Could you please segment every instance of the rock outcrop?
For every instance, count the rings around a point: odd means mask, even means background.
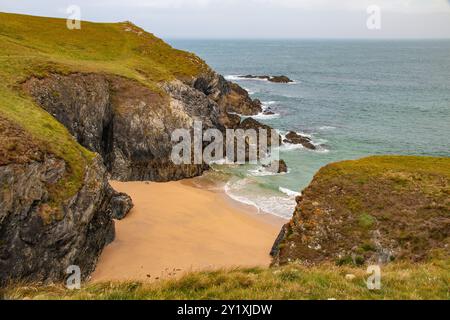
[[[273,128],[265,124],[263,124],[256,120],[252,118],[246,118],[239,124],[238,129],[247,130],[252,129],[256,131],[258,135],[258,141],[259,139],[259,130],[266,130],[267,136],[267,145],[270,146],[272,145],[272,132]],[[280,146],[282,143],[282,139],[281,137],[277,132],[275,138],[274,136],[275,142],[277,139]]]
[[[67,127],[81,145],[100,154],[113,179],[125,181],[134,180],[168,181],[194,177],[200,175],[209,168],[206,164],[192,165],[174,165],[170,158],[172,149],[171,134],[175,129],[192,129],[194,121],[201,121],[204,128],[217,128],[223,131],[227,128],[242,127],[239,116],[230,114],[230,110],[245,114],[259,112],[260,103],[250,99],[245,90],[228,82],[221,76],[211,72],[200,76],[190,83],[185,83],[178,80],[161,83],[162,93],[156,92],[132,80],[116,76],[99,74],[82,74],[60,75],[54,74],[42,79],[32,78],[24,84],[25,90],[46,110]]]
[[[317,148],[312,142],[310,138],[303,136],[295,132],[291,131],[289,132],[288,132],[283,140],[284,143],[296,144],[300,144],[304,147],[311,150],[316,150]]]
[[[32,78],[24,86],[39,104],[69,129],[80,144],[102,155],[104,161],[114,180],[137,180],[168,181],[197,176],[207,169],[207,165],[184,165],[176,166],[169,160],[172,148],[171,131],[180,128],[191,128],[194,120],[202,121],[207,127],[222,127],[219,108],[214,102],[198,91],[178,81],[165,84],[164,89],[171,95],[167,97],[131,80],[119,77],[94,74],[74,74],[66,76],[55,75],[42,79]]]
[[[255,115],[262,112],[262,103],[257,99],[252,100],[247,91],[235,83],[227,81],[220,75],[212,71],[209,72],[200,76],[193,82],[193,87],[202,92],[207,96],[218,104],[224,112],[229,112],[247,116]]]
[[[112,212],[124,216],[130,208],[114,205],[124,201],[132,203],[128,196],[116,193],[108,184],[106,170],[98,156],[91,160],[86,167],[82,187],[74,194],[58,203],[55,198],[53,188],[66,178],[69,171],[65,161],[43,151],[25,131],[0,117],[0,139],[8,139],[14,147],[15,153],[8,149],[6,154],[4,144],[0,144],[0,180],[2,184],[0,192],[0,284],[16,280],[39,281],[57,281],[66,278],[66,268],[72,264],[80,267],[83,279],[87,278],[94,268],[98,257],[105,245],[114,239],[114,223],[112,219]]]
[[[292,220],[284,226],[272,250],[275,265],[296,262],[307,265],[325,262],[334,262],[338,264],[381,264],[396,260],[424,261],[435,256],[448,259],[450,255],[449,247],[450,235],[450,221],[448,217],[450,210],[449,192],[450,182],[450,159],[442,158],[383,156],[343,162],[327,165],[318,172],[311,183],[297,199],[297,205]]]

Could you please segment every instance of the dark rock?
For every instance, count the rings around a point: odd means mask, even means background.
[[[6,182],[8,187],[0,190],[0,261],[0,284],[15,280],[28,281],[62,281],[66,276],[66,268],[73,264],[80,267],[83,279],[87,278],[94,269],[98,258],[104,247],[114,239],[114,225],[110,212],[112,190],[107,181],[107,174],[100,157],[95,158],[86,170],[82,187],[76,194],[63,202],[60,207],[50,207],[49,202],[49,186],[63,178],[68,173],[64,161],[44,153],[42,160],[0,166],[0,180]],[[48,171],[53,171],[49,177]]]
[[[112,197],[110,202],[111,214],[111,215],[113,219],[122,220],[130,211],[133,207],[132,199],[127,194],[123,193],[115,193]]]
[[[252,100],[249,95],[247,91],[236,84],[229,82],[230,89],[230,93],[222,98],[219,102],[220,105],[223,105],[228,112],[234,112],[246,116],[259,114],[262,110],[262,106],[261,102],[257,99]]]
[[[280,83],[290,83],[294,81],[285,76],[274,76],[267,79],[271,82]]]
[[[262,113],[265,115],[274,115],[275,114],[272,110],[268,109],[269,110],[266,110]]]
[[[259,138],[259,129],[266,130],[267,134],[267,145],[270,146],[272,145],[272,130],[274,129],[267,125],[263,124],[252,118],[247,118],[242,121],[238,127],[240,129],[246,130],[250,129],[254,129],[257,132],[258,136],[258,140]],[[278,140],[280,146],[282,142],[281,140],[282,140],[281,136],[277,133],[275,139],[279,139]]]
[[[271,163],[267,165],[263,165],[265,168],[272,172],[277,173],[287,173],[288,169],[288,168],[284,160],[280,159],[281,160],[275,160],[271,162]]]
[[[267,80],[271,82],[278,83],[290,83],[294,81],[288,78],[288,77],[283,75],[279,76],[272,76],[264,75],[260,76],[252,75],[243,75],[245,76],[241,76],[241,78],[250,79],[256,79]]]
[[[288,224],[284,224],[286,225],[283,225],[272,247],[270,253],[271,256],[274,257],[278,255],[280,250],[280,245],[285,238],[287,230],[288,230]]]
[[[315,150],[317,149],[315,145],[312,142],[310,138],[297,134],[296,132],[291,131],[284,137],[286,138],[282,141],[285,143],[296,144],[300,144],[304,147],[311,150]]]
[[[208,169],[208,165],[174,165],[170,158],[172,148],[171,131],[180,128],[191,128],[193,120],[202,120],[207,127],[221,127],[220,114],[218,105],[198,91],[178,81],[166,85],[165,89],[169,92],[170,97],[163,97],[137,82],[120,77],[90,74],[73,74],[68,76],[52,75],[44,79],[31,78],[24,86],[40,105],[66,126],[78,141],[85,147],[102,155],[105,163],[113,178],[121,181],[134,180],[169,181],[198,176]]]

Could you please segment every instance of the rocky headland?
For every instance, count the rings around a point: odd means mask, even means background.
[[[271,251],[274,258],[273,264],[280,265],[291,263],[307,265],[317,265],[323,263],[349,264],[353,265],[384,264],[394,261],[408,261],[416,263],[436,259],[448,259],[450,255],[450,222],[449,218],[450,206],[450,158],[411,157],[403,156],[379,156],[352,161],[346,161],[327,165],[318,172],[311,183],[297,199],[297,206],[291,221],[283,227]]]
[[[114,239],[114,219],[123,219],[134,205],[126,194],[114,192],[107,180],[164,182],[198,176],[208,169],[208,164],[174,165],[170,158],[172,148],[171,133],[180,128],[192,130],[194,121],[202,121],[204,128],[215,128],[223,131],[228,128],[267,127],[252,119],[242,122],[237,114],[252,115],[262,112],[261,102],[250,98],[245,90],[216,73],[195,55],[174,49],[159,39],[128,22],[105,26],[88,23],[83,40],[73,38],[71,32],[59,26],[64,20],[32,17],[8,14],[1,14],[0,30],[8,30],[0,42],[0,49],[6,54],[18,51],[18,46],[31,57],[29,61],[16,61],[0,71],[6,86],[0,88],[4,99],[0,113],[0,174],[2,185],[0,196],[0,282],[19,280],[36,281],[60,281],[66,277],[66,268],[71,265],[80,266],[84,280],[89,277],[104,246]],[[36,37],[29,33],[29,28],[46,28],[47,34]],[[65,51],[54,41],[63,37],[69,45],[74,40],[74,45]],[[108,39],[107,51],[93,34]],[[86,54],[91,54],[96,63],[85,65]],[[127,49],[126,64],[116,53]],[[23,44],[8,40],[20,36]],[[112,56],[115,60],[113,69],[107,63]]]

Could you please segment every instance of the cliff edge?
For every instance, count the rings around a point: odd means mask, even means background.
[[[297,205],[292,220],[284,226],[272,250],[275,265],[297,262],[301,264],[312,265],[327,262],[361,265],[366,264],[383,264],[395,260],[404,260],[416,262],[425,261],[436,256],[449,258],[450,251],[450,158],[441,158],[402,156],[377,156],[358,160],[341,162],[327,165],[318,172],[311,183],[297,199]]]

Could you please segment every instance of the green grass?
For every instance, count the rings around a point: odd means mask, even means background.
[[[3,292],[4,298],[11,299],[118,299],[131,299],[135,300],[150,299],[265,299],[450,299],[450,269],[449,261],[435,261],[421,264],[393,263],[381,268],[381,290],[372,291],[367,289],[366,280],[369,276],[364,268],[344,266],[339,267],[329,264],[310,267],[295,265],[269,269],[257,268],[212,271],[190,273],[179,279],[167,280],[154,283],[132,282],[110,282],[89,284],[82,286],[81,290],[69,290],[60,285],[42,286],[22,285],[10,287]],[[346,274],[352,274],[356,276],[354,280],[346,280]]]
[[[51,153],[65,160],[68,166],[68,175],[53,188],[53,201],[56,205],[62,200],[75,194],[81,186],[85,168],[94,155],[79,145],[62,125],[25,95],[22,90],[20,84],[33,76],[44,77],[51,73],[65,74],[79,72],[107,73],[131,78],[162,94],[158,86],[159,81],[190,77],[207,69],[206,64],[193,54],[174,49],[156,37],[127,22],[114,24],[82,22],[80,30],[70,30],[66,28],[66,20],[13,14],[0,13],[0,89],[0,115],[28,132],[42,151]],[[0,138],[8,140],[0,131]]]

